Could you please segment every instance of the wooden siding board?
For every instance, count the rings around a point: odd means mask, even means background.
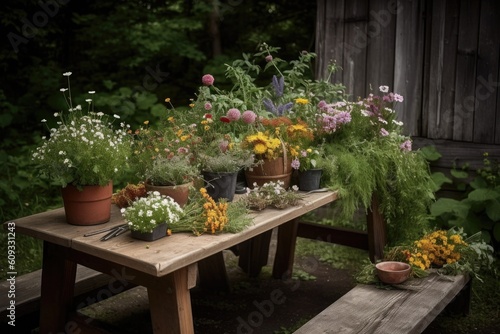
[[[460,5],[459,32],[458,39],[456,76],[455,89],[456,93],[455,97],[453,119],[453,139],[461,141],[472,141],[473,137],[473,133],[475,105],[475,85],[479,21],[476,19],[479,17],[480,5],[479,1],[475,1],[461,0]]]
[[[396,109],[398,120],[403,121],[405,128],[405,134],[412,135],[420,135],[422,100],[422,95],[424,56],[425,19],[424,15],[425,3],[421,1],[411,0],[403,0],[398,3],[400,7],[397,12],[396,35],[395,45],[396,53],[394,68],[394,91],[400,94],[404,97],[404,103],[397,104]]]
[[[346,2],[345,7],[344,47],[343,72],[343,80],[346,88],[346,92],[351,95],[352,99],[355,100],[359,97],[364,97],[366,94],[365,88],[366,76],[366,62],[367,46],[368,42],[367,33],[368,0],[361,0],[357,1],[350,1]]]
[[[367,33],[369,40],[367,51],[367,63],[366,68],[367,72],[366,76],[365,91],[369,93],[372,89],[374,93],[378,93],[378,87],[381,85],[386,85],[393,88],[394,65],[395,57],[394,52],[395,46],[396,14],[397,10],[393,1],[381,0],[369,0],[369,18],[367,26]]]
[[[429,115],[428,138],[451,138],[452,134],[452,122],[453,116],[456,51],[458,31],[458,3],[455,1],[438,1],[433,3],[431,47],[431,60],[429,90]]]
[[[343,62],[344,24],[344,0],[329,1],[323,0],[318,0],[317,13],[318,16],[316,33],[317,41],[316,52],[318,56],[317,62],[316,75],[317,78],[326,78],[328,74],[328,66],[331,61],[336,61],[340,66]],[[343,83],[343,71],[339,70],[332,75],[331,81],[334,83]]]
[[[500,130],[495,129],[498,112],[497,100],[498,90],[498,63],[499,59],[500,3],[497,1],[491,1],[483,0],[481,4],[478,53],[477,72],[475,96],[477,103],[477,107],[474,116],[474,133],[473,138],[474,142],[487,143],[495,143],[495,132]]]

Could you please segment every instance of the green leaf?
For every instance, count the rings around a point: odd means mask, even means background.
[[[445,174],[441,172],[436,172],[431,174],[431,178],[436,185],[436,187],[435,191],[439,190],[441,186],[445,183],[453,184],[452,180],[445,176]]]
[[[435,146],[431,145],[430,146],[426,146],[421,148],[420,151],[424,158],[429,161],[435,161],[442,157],[442,156],[437,150]]]
[[[460,217],[466,217],[469,211],[470,206],[460,201],[454,199],[446,198],[441,198],[431,205],[430,211],[433,216],[439,216],[446,213],[452,213]]]
[[[486,213],[489,218],[493,221],[495,222],[500,221],[500,201],[496,199],[493,200],[488,202],[486,206]]]
[[[450,172],[453,177],[460,179],[464,179],[468,177],[469,175],[466,171],[454,169],[451,169]]]
[[[109,90],[110,90],[114,87],[116,83],[111,80],[103,80],[103,85]]]
[[[468,197],[470,200],[482,202],[496,199],[500,197],[500,194],[496,191],[492,189],[488,189],[480,188],[481,189],[476,189],[469,193]]]
[[[139,109],[144,110],[146,110],[153,106],[157,101],[158,100],[156,96],[152,94],[142,94],[138,96],[137,97],[136,102]]]

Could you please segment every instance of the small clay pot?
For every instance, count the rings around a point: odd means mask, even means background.
[[[391,261],[381,262],[376,264],[376,269],[378,277],[383,283],[390,284],[400,284],[408,279],[411,271],[411,268],[409,264],[403,262]]]

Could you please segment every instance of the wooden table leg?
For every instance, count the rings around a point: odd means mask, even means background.
[[[378,199],[374,193],[372,200],[370,209],[367,214],[367,227],[368,237],[369,255],[372,262],[376,262],[378,260],[382,260],[384,256],[384,248],[387,242],[387,229],[385,221],[381,213],[380,212]]]
[[[269,230],[246,241],[239,244],[238,246],[239,258],[238,265],[247,273],[249,277],[256,277],[260,274],[262,267],[266,265],[268,261],[270,240],[272,236],[272,230]]]
[[[162,279],[164,283],[161,288],[155,287],[147,287],[153,330],[153,332],[159,334],[189,334],[194,333],[194,329],[189,288],[189,266],[178,270],[168,275]]]
[[[77,324],[72,322],[67,321],[68,315],[72,310],[72,304],[74,292],[74,286],[77,266],[76,263],[68,260],[68,254],[70,250],[68,248],[53,244],[45,241],[43,251],[42,281],[41,286],[40,325],[40,333],[55,333],[72,332],[76,330]]]
[[[201,288],[209,290],[223,291],[227,292],[230,291],[230,286],[226,268],[224,260],[224,256],[222,252],[219,252],[198,262],[198,268]]]
[[[278,227],[278,234],[277,245],[273,268],[273,277],[277,279],[287,279],[291,277],[293,268],[294,257],[297,234],[298,226],[298,220],[294,219]]]

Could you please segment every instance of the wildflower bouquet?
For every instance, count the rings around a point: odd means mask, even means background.
[[[121,213],[129,227],[132,231],[136,231],[144,233],[150,233],[158,225],[165,223],[170,224],[171,229],[180,219],[183,213],[182,209],[172,198],[162,195],[157,192],[149,192],[147,197],[142,197],[134,201],[129,207],[121,209]]]
[[[183,213],[178,224],[172,226],[172,233],[183,232],[191,232],[198,236],[207,233],[212,234],[216,234],[225,232],[234,233],[241,231],[253,221],[247,215],[247,210],[245,206],[242,202],[238,201],[230,203],[223,199],[216,201],[208,194],[206,188],[200,188],[198,192],[190,194],[191,201],[184,207]]]
[[[127,133],[129,126],[123,123],[120,124],[120,128],[116,130],[113,127],[113,122],[108,115],[94,111],[94,107],[90,98],[86,100],[88,104],[88,109],[85,113],[80,105],[73,105],[71,94],[69,77],[71,72],[63,73],[67,78],[69,88],[62,88],[61,91],[69,107],[68,112],[62,112],[53,114],[58,119],[56,128],[51,128],[49,137],[43,137],[43,143],[34,151],[32,158],[42,176],[46,176],[63,187],[70,184],[80,187],[87,185],[97,185],[104,186],[112,180],[116,173],[124,169],[131,151],[131,138]],[[114,115],[113,119],[119,119],[119,115]],[[96,92],[90,91],[90,96]],[[46,119],[41,122],[47,123]]]
[[[284,183],[281,181],[276,182],[272,181],[265,183],[260,187],[256,184],[253,185],[253,189],[247,188],[247,194],[243,197],[242,202],[244,202],[248,208],[259,211],[264,209],[269,206],[279,209],[284,209],[290,206],[294,206],[298,204],[302,198],[302,194],[298,193],[298,186],[293,186],[288,190],[283,187]]]

